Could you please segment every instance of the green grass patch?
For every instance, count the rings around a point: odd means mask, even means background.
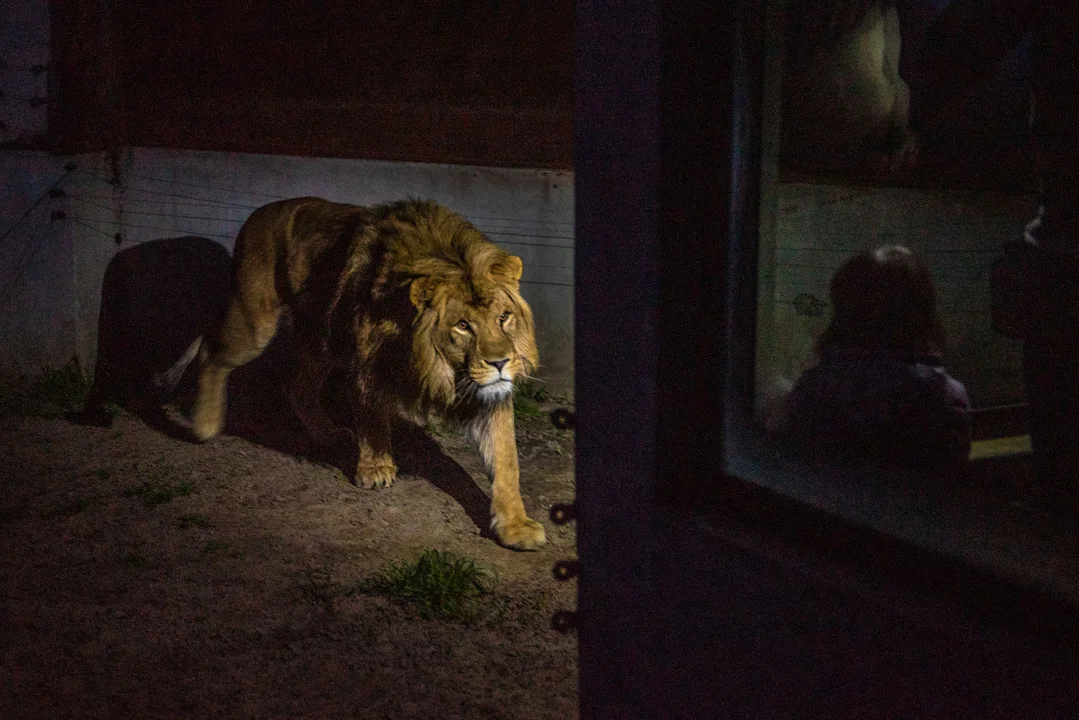
[[[541,414],[541,409],[539,403],[529,398],[515,394],[513,398],[514,413],[516,417],[539,417]]]
[[[534,380],[523,380],[516,384],[513,397],[514,410],[517,417],[538,417],[542,414],[541,405],[550,398],[549,392]]]
[[[571,398],[551,391],[542,382],[532,379],[521,380],[516,384],[513,398],[515,414],[518,418],[535,418],[543,416],[553,406],[565,407],[572,410],[573,402]]]
[[[538,405],[552,399],[550,392],[538,381],[531,379],[527,379],[517,383],[514,390],[515,398],[521,398],[532,402]]]
[[[111,401],[103,403],[100,409],[101,414],[111,423],[113,421],[123,413],[123,408],[115,402]]]
[[[77,354],[61,367],[44,366],[36,377],[21,375],[0,378],[0,416],[52,415],[59,411],[81,409],[85,402],[91,386],[91,380],[82,367]]]
[[[424,619],[441,619],[469,623],[484,619],[499,620],[505,616],[506,603],[492,595],[498,577],[491,571],[478,567],[473,559],[431,549],[423,551],[416,561],[399,563],[393,562],[381,573],[356,585],[357,592],[388,597],[416,606]]]
[[[43,402],[58,406],[67,410],[81,408],[87,397],[91,383],[89,376],[83,371],[77,354],[60,368],[45,366],[40,376],[34,383],[31,389],[32,396]]]
[[[195,484],[189,481],[183,481],[176,483],[170,483],[162,480],[154,479],[126,489],[123,493],[124,497],[140,499],[147,507],[154,507],[169,502],[175,498],[190,495],[197,491]]]

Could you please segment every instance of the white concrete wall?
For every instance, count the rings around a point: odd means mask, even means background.
[[[75,302],[74,235],[71,223],[52,219],[52,214],[67,209],[64,200],[47,198],[48,188],[64,175],[64,160],[36,152],[0,151],[0,290],[0,369],[30,372],[38,371],[43,364],[61,364],[77,351],[78,322]]]
[[[210,236],[231,250],[236,232],[253,208],[275,199],[311,194],[338,201],[367,204],[417,196],[435,199],[469,218],[495,242],[524,259],[522,291],[535,311],[543,367],[539,375],[558,391],[572,391],[573,303],[573,175],[563,172],[133,148],[119,153],[57,158],[38,152],[0,152],[0,174],[9,190],[0,196],[0,220],[7,229],[64,173],[63,165],[70,160],[79,166],[59,184],[66,196],[44,200],[0,246],[0,366],[32,371],[45,363],[59,364],[76,352],[89,366],[96,352],[96,327],[103,270],[118,249],[149,240],[186,235]],[[48,220],[50,212],[63,211],[64,219]],[[15,262],[28,253],[29,264]]]

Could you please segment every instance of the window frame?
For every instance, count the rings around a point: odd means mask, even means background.
[[[640,2],[615,6],[582,0],[577,5],[575,184],[576,196],[576,435],[581,717],[663,717],[674,692],[662,683],[668,668],[656,664],[674,647],[692,648],[681,669],[710,651],[693,644],[694,629],[664,615],[676,588],[709,582],[668,554],[708,536],[709,528],[752,535],[756,547],[775,546],[837,574],[841,566],[946,604],[969,617],[1050,638],[1077,638],[1073,620],[1079,599],[995,567],[854,517],[836,506],[761,481],[768,474],[806,475],[807,465],[784,469],[768,463],[762,432],[753,418],[754,369],[757,309],[757,241],[763,176],[762,146],[773,140],[762,134],[763,83],[765,7],[762,0],[740,0],[732,4]],[[692,695],[707,679],[691,678],[683,689]],[[726,558],[717,548],[714,564]]]

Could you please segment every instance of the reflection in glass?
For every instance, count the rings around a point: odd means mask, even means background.
[[[902,246],[885,246],[859,253],[842,264],[830,281],[831,321],[820,337],[816,364],[801,374],[789,398],[783,432],[805,451],[836,455],[848,453],[868,457],[884,463],[933,471],[953,472],[966,461],[971,447],[970,401],[965,387],[943,368],[945,341],[932,277],[923,257]]]
[[[825,360],[822,339],[837,311],[828,288],[834,273],[859,253],[887,246],[903,246],[924,260],[935,287],[942,342],[938,357],[950,376],[965,387],[974,411],[976,440],[1026,434],[1021,423],[987,421],[988,417],[1021,418],[1021,413],[1003,411],[1024,403],[1020,342],[995,332],[990,319],[989,273],[1005,242],[1016,237],[1036,207],[1033,178],[1020,159],[1027,140],[1028,58],[1023,46],[1011,54],[998,76],[930,137],[915,138],[907,122],[911,94],[903,78],[918,58],[919,42],[943,3],[929,0],[892,3],[831,0],[824,2],[786,2],[783,12],[769,11],[773,60],[765,93],[764,178],[761,234],[757,406],[761,419],[774,430],[784,422],[784,400],[799,377]],[[974,454],[993,451],[977,441]]]

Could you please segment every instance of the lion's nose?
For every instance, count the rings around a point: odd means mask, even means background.
[[[502,369],[508,363],[508,359],[509,358],[495,361],[489,360],[485,360],[486,363],[494,367],[501,373]]]

